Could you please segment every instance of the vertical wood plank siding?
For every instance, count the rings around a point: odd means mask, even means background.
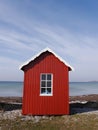
[[[36,60],[32,62],[27,66],[24,69],[24,84],[23,101],[23,107],[22,112],[25,116],[25,114],[34,115],[56,115],[69,114],[69,98],[68,73],[68,67],[52,54],[53,53],[48,52],[40,55],[40,57],[36,58]],[[53,75],[53,96],[40,96],[40,73],[52,73]]]

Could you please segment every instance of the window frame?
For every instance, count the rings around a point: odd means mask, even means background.
[[[52,73],[41,73],[40,76],[40,96],[53,96],[53,74]],[[45,81],[46,83],[47,84],[48,81],[51,81],[51,87],[47,87],[48,86],[46,85],[46,87],[43,87],[41,85],[42,81]],[[51,93],[41,93],[41,89],[43,88],[48,89],[46,88],[51,88]],[[50,74],[51,75],[51,79],[52,80],[47,80],[47,76]],[[46,75],[46,79],[44,80],[42,80],[42,75]]]

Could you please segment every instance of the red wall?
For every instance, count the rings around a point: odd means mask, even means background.
[[[25,116],[25,114],[38,115],[56,115],[69,114],[69,90],[68,73],[68,67],[63,64],[65,63],[59,62],[61,61],[52,54],[53,53],[47,52],[42,54],[39,57],[28,65],[23,68],[24,70],[24,84],[23,101],[23,105],[22,112]],[[53,96],[40,96],[40,73],[52,73],[53,75]]]

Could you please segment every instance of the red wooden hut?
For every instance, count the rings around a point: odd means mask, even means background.
[[[23,101],[22,114],[27,115],[56,115],[69,114],[69,71],[73,70],[73,68],[65,61],[56,54],[51,50],[47,48],[32,58],[21,66],[20,69],[24,71],[24,82],[23,97]]]

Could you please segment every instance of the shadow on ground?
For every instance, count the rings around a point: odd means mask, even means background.
[[[81,113],[94,111],[98,110],[98,102],[90,101],[83,103],[70,103],[70,112],[71,116],[73,114]]]
[[[76,114],[79,113],[89,112],[93,111],[98,110],[98,102],[93,102],[87,101],[89,102],[81,103],[70,103],[70,115]],[[13,110],[22,109],[22,103],[12,103],[0,102],[0,111],[9,111]]]
[[[1,102],[0,105],[0,110],[3,111],[10,111],[20,109],[22,108],[22,103],[9,103]]]

